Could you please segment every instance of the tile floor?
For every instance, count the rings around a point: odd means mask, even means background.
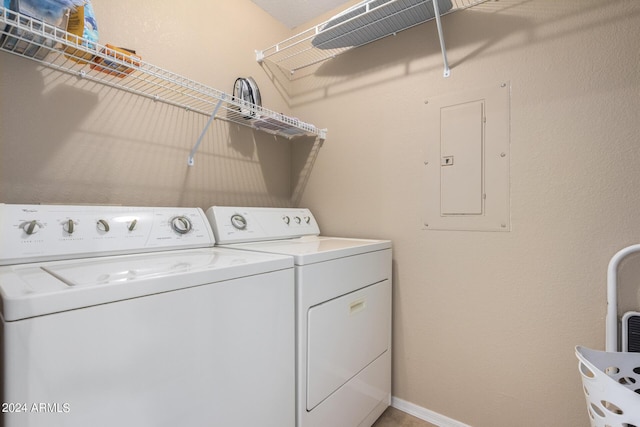
[[[373,425],[372,427],[438,427],[433,424],[427,422],[410,415],[392,407],[389,407]]]

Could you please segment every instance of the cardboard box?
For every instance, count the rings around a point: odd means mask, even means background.
[[[135,54],[135,51],[129,49],[117,47],[106,43],[106,48],[101,49],[100,54],[106,56],[106,58],[102,56],[96,56],[93,62],[90,66],[93,70],[99,71],[122,78],[134,71],[135,68],[140,66],[141,57]],[[113,58],[117,60],[116,62],[108,58]]]

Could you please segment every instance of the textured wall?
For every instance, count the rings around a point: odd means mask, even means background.
[[[394,396],[476,427],[549,426],[586,426],[588,421],[573,349],[577,344],[604,349],[606,263],[619,248],[640,241],[640,167],[640,2],[633,0],[598,1],[594,0],[499,0],[446,16],[442,20],[453,75],[444,80],[434,21],[344,54],[320,66],[311,77],[294,80],[290,94],[297,113],[329,128],[329,136],[318,155],[301,203],[315,211],[325,234],[391,238],[394,243]],[[493,85],[511,81],[511,232],[425,231],[422,222],[424,154],[426,144],[439,143],[426,116],[425,101],[430,97]],[[626,305],[640,307],[636,276],[628,273]]]
[[[242,129],[217,126],[207,134],[193,168],[186,167],[186,157],[207,118],[37,68],[34,63],[0,53],[0,201],[14,203],[38,202],[208,206],[212,204],[281,205],[297,202],[314,210],[325,234],[388,238],[394,241],[394,396],[476,427],[553,426],[583,427],[588,421],[572,348],[578,344],[603,349],[606,263],[619,248],[639,241],[640,127],[640,2],[633,0],[497,0],[442,18],[453,76],[444,80],[434,21],[323,63],[312,75],[292,82],[280,81],[254,62],[253,50],[267,47],[291,34],[249,1],[182,2],[156,1],[94,0],[103,42],[134,48],[148,61],[217,88],[229,91],[237,75],[254,75],[269,109],[291,113],[330,131],[322,148],[307,142],[293,144]],[[424,231],[423,227],[423,150],[438,140],[426,118],[424,101],[430,97],[492,85],[511,81],[511,232]],[[639,306],[636,275],[630,261],[624,265],[625,306]]]
[[[7,203],[100,203],[142,205],[174,205],[207,207],[213,204],[266,205],[286,205],[290,203],[290,142],[219,121],[206,133],[193,167],[189,168],[186,159],[207,121],[207,117],[39,67],[34,62],[2,53],[0,59],[0,201]],[[251,2],[206,2],[190,0],[178,4],[164,0],[143,1],[93,0],[102,42],[135,49],[146,61],[230,94],[236,77],[254,75],[258,82],[265,104],[277,111],[289,112],[286,104],[256,63],[253,52],[270,33],[275,41],[288,31]]]

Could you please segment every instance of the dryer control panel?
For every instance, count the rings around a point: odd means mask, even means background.
[[[195,208],[100,206],[66,205],[20,205],[0,204],[0,265],[100,256],[150,252],[164,250],[209,247],[214,245],[213,234],[203,210]]]
[[[207,210],[206,215],[212,227],[217,244],[228,244],[274,240],[296,238],[306,236],[316,236],[320,234],[318,224],[309,209],[301,208],[270,208],[214,206]]]

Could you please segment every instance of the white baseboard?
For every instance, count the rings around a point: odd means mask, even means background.
[[[423,420],[441,427],[472,427],[468,425],[445,416],[396,397],[392,397],[391,402],[391,406],[406,413]]]

